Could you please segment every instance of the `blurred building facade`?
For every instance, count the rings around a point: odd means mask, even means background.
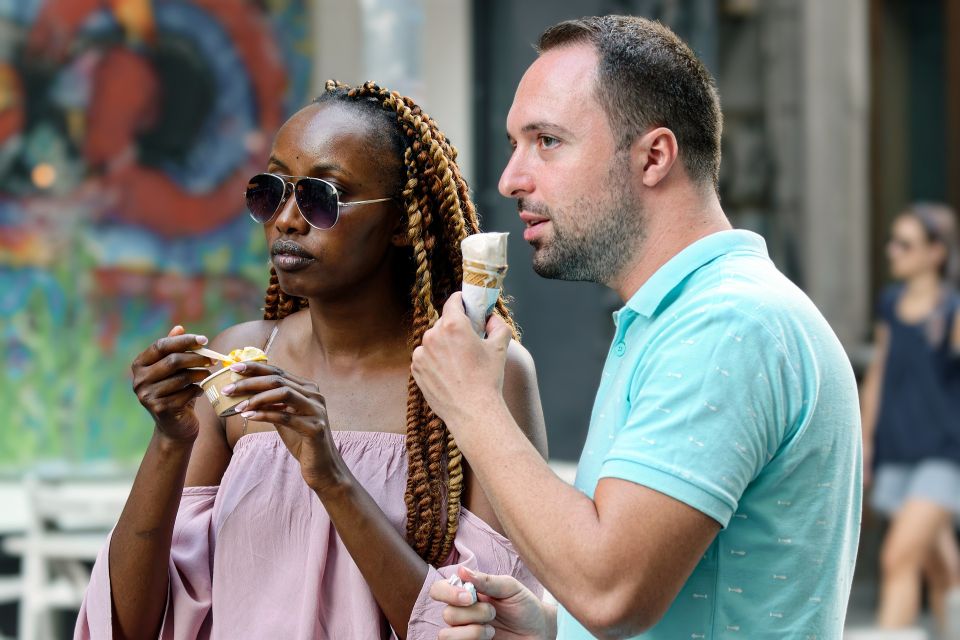
[[[5,30],[0,103],[1,176],[15,178],[0,189],[0,274],[18,291],[27,279],[42,292],[55,261],[38,259],[58,247],[37,240],[35,221],[48,225],[61,198],[71,201],[73,220],[84,220],[87,191],[41,187],[54,162],[43,161],[43,114],[56,107],[66,146],[76,145],[87,176],[107,170],[97,164],[113,142],[69,138],[98,129],[82,109],[111,103],[108,84],[97,84],[96,66],[107,60],[150,85],[165,82],[164,59],[192,61],[190,104],[213,110],[213,133],[236,131],[240,146],[196,175],[189,173],[216,144],[161,148],[145,161],[162,167],[168,180],[220,221],[197,224],[190,215],[136,219],[128,236],[112,235],[92,257],[94,277],[75,286],[100,291],[100,323],[93,326],[115,378],[140,345],[135,339],[184,318],[214,332],[227,322],[256,315],[264,273],[261,241],[244,225],[242,203],[217,195],[233,171],[250,170],[282,117],[320,92],[328,77],[355,84],[370,78],[417,99],[457,145],[486,228],[513,231],[508,289],[527,344],[537,362],[554,456],[575,460],[588,422],[590,405],[612,329],[610,313],[621,304],[612,293],[594,285],[544,281],[533,274],[513,203],[497,194],[496,184],[509,152],[503,125],[518,80],[535,55],[532,44],[544,27],[569,17],[616,12],[654,17],[670,25],[691,44],[717,78],[725,116],[720,194],[733,223],[763,234],[779,267],[812,295],[859,366],[869,335],[873,294],[886,278],[882,252],[888,219],[912,198],[959,201],[960,131],[958,4],[944,0],[317,0],[298,2],[238,2],[250,19],[245,32],[210,0],[114,0],[115,15],[89,15],[76,20],[74,42],[45,44],[60,54],[69,74],[34,65],[18,77],[30,46],[57,32],[34,24],[57,14],[63,0],[0,1],[0,25]],[[217,102],[203,84],[213,78],[213,86],[247,105],[248,121],[215,120]],[[216,74],[232,52],[242,62],[256,59],[258,45],[268,66],[240,65],[249,80],[231,85]],[[110,298],[129,294],[159,299],[161,309],[136,321],[137,305],[119,308]],[[12,343],[21,328],[10,325],[3,331],[7,356],[31,362],[33,346]],[[195,16],[213,35],[192,36],[175,11]],[[124,223],[123,209],[91,213],[94,220]],[[128,336],[101,323],[142,323],[143,329]],[[230,302],[223,304],[202,282],[211,277]],[[108,438],[85,450],[92,456],[111,453]],[[69,306],[62,293],[47,296],[47,307]],[[131,267],[119,275],[100,264],[111,261]],[[184,114],[190,110],[167,97],[159,102]],[[195,137],[202,139],[209,121],[193,123]],[[0,306],[14,308],[18,297],[7,293]],[[128,392],[113,388],[96,392],[109,398]],[[182,229],[165,229],[162,225],[183,218]],[[107,421],[97,426],[108,434],[119,427]],[[128,402],[115,419],[133,416]],[[85,366],[106,365],[88,354]],[[147,143],[163,138],[147,128]],[[33,191],[9,187],[26,181]],[[17,444],[0,440],[0,452]],[[122,454],[135,455],[135,441]],[[120,44],[132,55],[115,52]]]

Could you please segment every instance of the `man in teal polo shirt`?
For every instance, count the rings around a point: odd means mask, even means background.
[[[775,268],[759,235],[731,229],[716,195],[721,119],[714,81],[690,51],[670,30],[644,19],[608,16],[560,23],[541,36],[540,55],[520,83],[506,125],[515,149],[499,185],[503,194],[517,199],[537,272],[547,277],[601,282],[615,290],[626,303],[614,316],[615,332],[599,387],[574,489],[555,476],[519,430],[502,393],[536,393],[532,364],[496,316],[489,321],[485,341],[475,337],[455,295],[413,356],[413,374],[434,411],[445,421],[524,561],[561,605],[543,604],[511,577],[461,572],[486,597],[471,606],[462,590],[447,583],[434,584],[430,594],[447,604],[444,638],[553,638],[840,638],[858,541],[861,495],[860,418],[854,376],[840,343],[810,300]],[[505,367],[528,388],[502,390]]]

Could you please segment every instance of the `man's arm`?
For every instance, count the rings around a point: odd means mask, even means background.
[[[600,637],[621,637],[634,635],[652,627],[666,611],[721,527],[716,521],[677,500],[631,482],[608,477],[599,481],[593,500],[557,477],[518,429],[503,404],[490,397],[483,425],[464,420],[455,427],[459,445],[492,503],[508,535],[535,576],[592,633]]]
[[[458,305],[460,296],[453,296],[445,307],[443,319],[414,354],[413,373],[434,410],[443,417],[492,503],[508,535],[538,580],[590,631],[600,637],[624,637],[652,627],[665,612],[721,527],[715,520],[678,501],[634,483],[613,478],[601,479],[593,500],[556,477],[517,427],[503,401],[502,374],[509,333],[502,321],[492,317],[486,342],[477,340]],[[458,391],[465,388],[472,389],[468,395]],[[532,373],[532,361],[526,367]]]

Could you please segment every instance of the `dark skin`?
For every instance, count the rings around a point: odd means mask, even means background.
[[[218,485],[231,459],[233,446],[244,433],[275,430],[300,465],[304,481],[318,495],[391,626],[402,638],[428,568],[344,464],[333,442],[332,429],[405,433],[410,352],[407,291],[396,286],[395,264],[407,237],[396,201],[343,208],[335,228],[322,231],[308,226],[291,198],[264,228],[268,248],[278,239],[294,241],[314,258],[299,271],[277,270],[283,291],[309,299],[309,307],[284,319],[266,363],[245,363],[240,369],[244,377],[231,392],[253,396],[243,408],[247,421],[238,416],[221,420],[194,384],[209,372],[188,369],[210,365],[207,359],[187,351],[206,340],[178,327],[143,352],[133,363],[134,390],[155,421],[155,431],[109,546],[115,637],[124,638],[157,637],[168,587],[167,568],[174,523],[183,486]],[[319,177],[337,184],[343,202],[378,198],[396,194],[400,160],[389,170],[369,159],[393,154],[361,113],[339,104],[311,105],[294,115],[278,132],[267,171],[284,174]],[[504,386],[513,415],[545,457],[546,439],[535,374],[526,353],[516,342],[510,346]],[[230,327],[209,344],[221,353],[245,345],[263,346],[274,322],[256,321]],[[466,467],[464,505],[498,531],[503,531],[485,494]]]

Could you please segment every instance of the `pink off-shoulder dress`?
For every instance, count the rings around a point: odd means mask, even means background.
[[[367,640],[394,636],[361,573],[344,546],[320,500],[303,482],[299,465],[274,431],[247,434],[239,439],[220,486],[185,487],[176,520],[169,563],[169,591],[160,638],[165,640],[250,639]],[[455,548],[444,568],[430,568],[408,621],[408,639],[434,640],[443,626],[441,605],[428,598],[430,584],[453,574],[458,564],[495,574],[511,574],[540,595],[543,590],[523,565],[510,542],[466,509],[462,509]],[[404,436],[394,433],[339,431],[333,435],[344,461],[400,533],[405,530],[404,494],[407,472]],[[75,640],[106,640],[112,638],[108,540],[97,560],[75,629]]]

